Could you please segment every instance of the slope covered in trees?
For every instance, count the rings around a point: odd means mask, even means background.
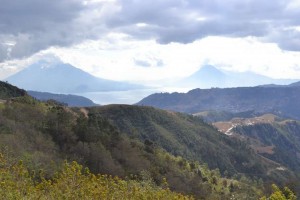
[[[259,116],[252,118],[235,118],[229,121],[225,121],[217,122],[213,123],[219,130],[227,134],[231,137],[236,137],[244,141],[259,154],[278,163],[284,167],[282,168],[288,168],[296,172],[300,172],[300,157],[299,159],[300,151],[300,122],[295,120],[283,119],[271,114],[267,114],[265,115]]]
[[[1,199],[51,199],[55,200],[60,199],[131,199],[173,199],[184,200],[193,199],[192,197],[179,194],[172,192],[165,185],[165,188],[155,186],[150,182],[140,182],[132,180],[124,181],[117,177],[113,177],[106,175],[94,175],[80,165],[75,162],[69,163],[65,163],[60,171],[51,179],[47,179],[40,173],[38,178],[41,180],[37,180],[26,167],[22,162],[16,163],[9,163],[1,153],[0,155],[0,191]]]
[[[6,99],[14,97],[22,96],[26,95],[26,91],[24,90],[22,90],[16,87],[5,82],[0,81],[0,99]]]
[[[39,100],[43,101],[54,100],[65,104],[72,107],[78,106],[76,107],[81,107],[98,106],[93,101],[85,97],[76,95],[64,94],[57,94],[45,92],[29,91],[27,91],[29,95]]]
[[[287,117],[296,119],[300,119],[300,87],[251,87],[229,88],[219,89],[221,88],[203,89],[195,89],[185,93],[158,93],[150,95],[139,102],[138,105],[144,105],[153,106],[158,108],[194,114],[199,112],[212,110],[217,111],[223,111],[237,113],[252,111],[259,114],[266,113],[271,113],[279,115],[283,117]]]
[[[6,103],[0,110],[0,151],[8,157],[12,163],[23,160],[24,165],[35,178],[39,179],[38,173],[42,171],[46,179],[51,178],[60,167],[65,159],[72,161],[72,159],[89,168],[92,173],[110,174],[124,179],[135,180],[139,182],[150,181],[155,185],[162,187],[166,179],[171,190],[186,194],[193,195],[198,198],[228,198],[234,195],[251,195],[255,199],[262,194],[263,186],[261,181],[247,178],[244,176],[240,176],[235,179],[231,176],[222,177],[219,170],[210,170],[204,162],[188,159],[187,157],[175,156],[167,152],[157,144],[149,140],[142,140],[132,137],[122,132],[106,118],[98,112],[92,110],[82,109],[72,109],[55,104],[53,102],[43,103],[37,101],[28,96],[16,98],[11,101]]]
[[[119,105],[90,108],[67,108],[52,101],[43,103],[25,95],[21,97],[13,98],[0,106],[0,151],[5,157],[10,166],[14,166],[20,159],[31,178],[35,184],[43,184],[46,179],[50,188],[56,188],[55,177],[56,172],[61,171],[64,160],[75,161],[90,169],[91,173],[96,174],[100,173],[115,176],[127,181],[125,185],[132,181],[142,186],[146,183],[152,185],[148,189],[150,194],[153,188],[165,188],[167,180],[169,189],[186,195],[192,195],[198,199],[229,199],[233,196],[243,198],[256,199],[262,196],[267,187],[269,181],[275,181],[283,183],[295,174],[290,171],[281,172],[274,170],[270,174],[266,173],[268,169],[274,169],[274,165],[266,160],[262,159],[243,142],[229,138],[197,118],[187,115],[159,110],[150,107],[124,106]],[[1,165],[1,169],[7,174],[6,168]],[[88,181],[85,177],[91,176],[86,174],[82,178]],[[26,179],[24,184],[31,183]],[[168,192],[154,189],[155,191]],[[109,181],[114,179],[105,179]],[[34,185],[29,188],[38,186]]]
[[[177,155],[194,160],[207,163],[210,168],[219,168],[223,174],[225,172],[231,175],[238,173],[253,174],[260,174],[260,177],[267,178],[267,170],[278,167],[271,163],[262,159],[245,143],[220,133],[213,127],[205,123],[199,118],[184,114],[159,110],[149,107],[145,107],[121,105],[113,105],[102,107],[94,108],[90,110],[100,114],[109,120],[117,127],[132,138],[136,138],[142,141],[148,140],[161,147],[173,155]],[[280,177],[280,171],[274,170],[275,175]]]

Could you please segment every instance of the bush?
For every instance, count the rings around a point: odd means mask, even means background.
[[[131,180],[126,181],[119,178],[106,175],[95,175],[89,172],[88,168],[84,169],[82,166],[75,162],[69,163],[65,163],[62,170],[55,175],[53,179],[45,179],[42,174],[39,182],[34,181],[34,180],[22,162],[12,164],[8,163],[4,157],[0,153],[0,194],[2,199],[140,199],[194,199],[191,197],[172,192],[168,189],[163,189],[159,187]]]

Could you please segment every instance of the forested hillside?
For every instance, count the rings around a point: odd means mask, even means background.
[[[0,81],[0,99],[6,99],[14,97],[23,96],[27,93],[26,92],[25,90],[22,90],[16,87],[5,82]]]
[[[232,130],[233,134],[246,140],[256,151],[265,157],[274,161],[281,164],[284,168],[288,168],[296,172],[300,172],[300,133],[300,122],[295,120],[291,120],[281,119],[279,117],[272,115],[265,115],[260,117],[244,119],[248,121],[248,124],[242,123],[237,123]],[[236,122],[239,119],[235,119]]]
[[[260,155],[278,164],[278,169],[284,171],[288,169],[295,172],[297,175],[300,171],[300,134],[299,136],[300,128],[300,122],[296,120],[284,119],[272,114],[265,114],[265,115],[249,118],[234,118],[228,121],[221,121],[215,122],[212,124],[222,132],[234,138],[238,138],[246,143],[256,152]],[[288,183],[296,190],[300,190],[299,182],[297,177],[293,177]]]
[[[296,119],[300,119],[300,87],[287,87],[273,86],[271,87],[248,87],[228,88],[220,89],[222,88],[202,89],[194,89],[186,93],[157,93],[149,96],[138,102],[138,105],[146,105],[158,108],[194,114],[204,111],[224,111],[234,113],[239,113],[251,111],[258,114],[271,113],[279,115],[283,117],[287,117]]]
[[[239,195],[252,194],[254,199],[262,194],[263,186],[262,181],[247,178],[242,176],[235,180],[228,174],[222,178],[219,170],[210,170],[204,162],[173,155],[164,150],[159,144],[155,143],[149,139],[141,140],[123,133],[96,109],[72,109],[55,104],[53,102],[43,103],[37,101],[28,96],[16,98],[2,106],[0,112],[0,146],[1,152],[14,162],[18,160],[23,160],[24,165],[34,174],[42,170],[45,178],[51,178],[55,172],[59,169],[65,159],[72,161],[74,160],[89,168],[94,173],[108,174],[127,179],[132,179],[140,181],[149,181],[154,184],[163,187],[165,177],[170,188],[175,191],[196,196],[197,198],[220,197],[229,198],[232,194]]]
[[[188,115],[160,110],[148,107],[116,105],[88,108],[69,108],[51,101],[47,102],[40,102],[27,95],[11,99],[0,104],[0,149],[2,162],[0,175],[1,183],[7,187],[1,187],[1,194],[6,195],[11,193],[16,199],[32,190],[32,195],[51,195],[50,199],[76,189],[72,188],[76,182],[72,182],[69,178],[74,176],[73,172],[80,181],[81,192],[86,192],[90,195],[98,194],[98,190],[90,191],[91,185],[99,184],[92,178],[94,174],[105,174],[119,177],[115,179],[109,177],[100,179],[108,184],[103,188],[112,187],[111,192],[120,192],[115,195],[131,195],[132,187],[145,192],[140,195],[155,195],[147,199],[155,198],[161,193],[165,195],[178,195],[166,189],[186,195],[191,195],[197,199],[229,199],[234,196],[238,199],[257,199],[270,191],[271,183],[275,182],[280,185],[284,185],[292,177],[297,177],[291,170],[284,171],[276,170],[277,165],[267,160],[262,158],[245,143],[237,139],[233,139],[219,132],[214,128],[195,117]],[[81,171],[81,165],[88,168],[92,174]],[[75,161],[79,164],[62,164],[66,161]],[[69,183],[71,187],[65,188],[61,186]],[[22,165],[17,165],[21,159]],[[69,177],[63,176],[69,173]]]
[[[177,155],[194,160],[207,163],[210,168],[218,168],[223,173],[227,173],[231,175],[238,173],[252,175],[260,174],[260,177],[267,178],[267,171],[272,168],[277,168],[274,164],[262,159],[245,143],[220,133],[213,127],[205,123],[199,118],[184,114],[160,110],[150,107],[145,107],[121,105],[114,105],[102,107],[94,108],[90,110],[100,114],[112,122],[117,128],[133,138],[137,138],[142,141],[148,140],[161,147],[173,155]],[[276,176],[281,176],[279,171],[273,170]],[[273,173],[268,178],[272,177]]]
[[[73,107],[78,106],[76,107],[81,107],[98,106],[93,101],[85,97],[76,95],[64,94],[57,94],[45,92],[29,91],[27,91],[29,95],[37,99],[42,101],[53,100],[66,104],[68,106]]]

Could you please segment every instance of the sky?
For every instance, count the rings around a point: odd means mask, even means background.
[[[122,80],[140,83],[153,83],[165,80],[178,79],[191,75],[204,65],[210,64],[220,69],[243,72],[250,71],[274,78],[287,78],[300,79],[300,0],[162,0],[34,0],[0,0],[0,79],[4,79],[40,59],[58,59],[82,69],[98,77],[115,80]]]

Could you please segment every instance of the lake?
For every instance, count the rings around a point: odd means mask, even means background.
[[[86,97],[90,99],[96,103],[101,105],[114,104],[134,104],[138,102],[144,98],[154,93],[167,92],[186,92],[190,89],[188,88],[172,88],[168,87],[170,88],[165,88],[145,89],[138,90],[120,91],[99,92],[96,92],[78,93],[75,95],[78,95]]]

